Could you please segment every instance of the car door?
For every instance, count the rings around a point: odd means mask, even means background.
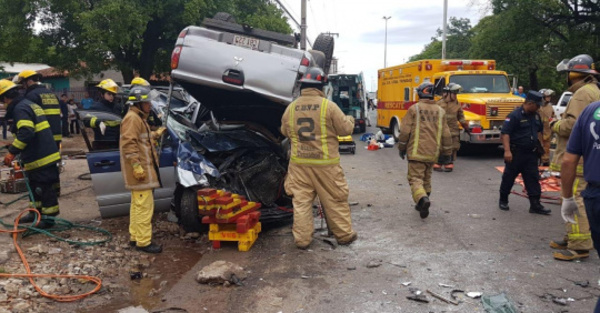
[[[572,92],[564,92],[561,96],[558,102],[553,106],[555,113],[555,115],[559,120],[562,119],[562,115],[566,109],[566,107],[572,96]]]
[[[84,130],[82,133],[88,147],[87,161],[91,176],[93,187],[99,207],[102,218],[129,215],[130,201],[130,191],[125,189],[123,176],[121,172],[120,155],[118,148],[108,148],[94,149],[93,138],[94,130],[87,128],[81,124]],[[160,153],[159,162],[162,187],[154,190],[155,211],[165,211],[169,210],[171,201],[175,187],[175,176],[173,148],[170,145],[170,135],[165,131],[166,137]],[[89,115],[94,116],[100,121],[107,122],[121,122],[121,117],[115,114],[104,112],[85,110],[77,110],[77,116],[79,120]]]

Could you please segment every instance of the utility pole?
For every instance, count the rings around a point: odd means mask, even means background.
[[[445,59],[446,59],[446,44],[447,24],[447,14],[448,4],[448,0],[444,0],[443,22],[443,26],[442,43],[442,60]]]
[[[388,67],[387,66],[387,23],[391,16],[383,16],[383,18],[385,21],[385,34],[384,51],[384,68]]]
[[[301,39],[300,43],[301,47],[301,50],[306,50],[306,41],[307,35],[306,37],[306,32],[307,24],[306,26],[307,4],[307,0],[302,0],[301,3]]]

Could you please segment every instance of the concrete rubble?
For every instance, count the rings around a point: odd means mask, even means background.
[[[214,284],[235,283],[235,276],[240,280],[246,279],[247,275],[243,268],[233,263],[225,261],[216,261],[201,269],[197,274],[196,281],[202,284]]]

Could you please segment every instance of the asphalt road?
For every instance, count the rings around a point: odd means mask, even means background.
[[[310,250],[302,251],[294,247],[290,225],[264,231],[250,252],[237,252],[236,245],[223,245],[223,249],[207,253],[164,297],[160,308],[177,307],[192,312],[484,312],[481,301],[472,299],[455,306],[427,296],[430,303],[419,303],[406,299],[412,294],[409,288],[417,288],[425,293],[427,289],[449,297],[452,289],[481,292],[485,295],[504,293],[523,312],[591,312],[600,293],[598,277],[598,256],[594,250],[589,259],[578,262],[562,262],[553,260],[549,240],[563,238],[564,228],[558,205],[549,205],[553,212],[551,216],[528,214],[528,200],[511,194],[509,212],[497,209],[498,191],[501,175],[494,167],[503,165],[501,154],[492,150],[478,155],[460,157],[453,173],[434,173],[431,215],[423,221],[414,209],[406,176],[408,162],[400,160],[396,147],[368,152],[355,135],[358,147],[356,155],[343,155],[342,162],[350,188],[350,202],[359,202],[352,209],[353,225],[359,236],[359,240],[348,247],[333,248],[322,241],[321,232],[317,232]],[[250,271],[243,287],[220,287],[200,285],[194,281],[195,273],[215,260],[225,260],[237,263]],[[551,296],[571,299],[565,307],[550,301]],[[368,269],[366,265],[372,260],[381,260],[381,266]],[[586,288],[573,284],[579,281],[590,281],[590,286]],[[451,288],[441,287],[440,283],[455,286]],[[315,218],[315,226],[320,227],[320,221]],[[375,127],[367,130],[375,133]]]

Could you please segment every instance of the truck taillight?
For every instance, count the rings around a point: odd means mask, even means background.
[[[310,60],[308,59],[309,58],[303,57],[300,64],[303,66],[309,66],[310,64]]]
[[[482,133],[482,128],[478,126],[471,128],[471,133],[476,133],[474,134],[481,133]]]
[[[176,46],[173,51],[172,53],[171,62],[171,69],[177,69],[179,63],[181,51],[182,51],[182,47],[180,46]]]
[[[187,28],[183,30],[179,33],[178,38],[184,38],[187,34],[188,33],[188,29]]]

